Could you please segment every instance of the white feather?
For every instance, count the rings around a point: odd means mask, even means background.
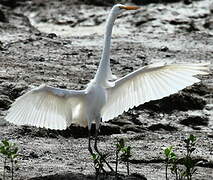
[[[72,123],[77,123],[83,126],[87,126],[87,124],[81,124],[86,121],[79,118],[84,118],[86,117],[81,117],[82,115],[81,109],[76,110],[75,108],[79,105],[83,105],[84,101],[85,91],[75,91],[65,90],[44,85],[41,86],[32,90],[24,95],[20,97],[14,102],[9,110],[9,112],[5,119],[10,122],[19,125],[30,125],[38,127],[43,127],[53,129],[65,129]],[[76,111],[75,112],[75,121],[73,121],[72,112]]]
[[[163,98],[179,91],[195,83],[199,82],[199,78],[193,77],[198,74],[208,74],[208,64],[184,64],[164,65],[157,64],[159,65],[153,65],[147,66],[131,73],[124,77],[115,81],[115,86],[107,89],[108,96],[107,97],[107,101],[101,112],[102,118],[103,121],[107,121],[121,114],[129,109],[149,101]]]
[[[112,29],[116,17],[124,11],[129,10],[135,10],[140,8],[138,7],[120,5],[122,4],[117,4],[112,9],[108,17],[106,25],[106,29],[104,37],[103,51],[100,63],[94,79],[90,82],[85,90],[81,91],[73,91],[50,87],[43,85],[33,90],[18,98],[12,105],[5,120],[18,125],[30,125],[38,127],[43,127],[53,129],[66,129],[72,122],[83,126],[87,126],[90,131],[92,121],[95,121],[98,130],[101,118],[106,121],[115,117],[121,114],[129,109],[149,101],[162,98],[169,95],[177,92],[182,89],[199,81],[194,75],[201,74],[207,74],[208,66],[210,64],[188,64],[172,65],[160,64],[147,66],[129,74],[122,78],[112,82],[116,77],[112,74],[110,66],[110,49]]]

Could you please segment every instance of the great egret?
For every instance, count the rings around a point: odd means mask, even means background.
[[[143,67],[117,80],[110,70],[110,51],[111,37],[113,25],[116,18],[119,14],[126,10],[136,10],[140,7],[132,6],[128,6],[117,4],[112,9],[107,19],[103,50],[101,60],[96,74],[93,80],[92,79],[85,90],[67,90],[53,87],[46,85],[42,85],[32,90],[20,97],[12,104],[6,117],[6,120],[17,125],[29,125],[44,128],[63,130],[70,126],[73,123],[83,126],[88,126],[89,134],[88,150],[92,153],[90,133],[92,121],[96,123],[96,136],[94,146],[95,151],[99,153],[97,146],[97,136],[101,121],[107,121],[121,114],[129,109],[149,101],[162,98],[200,81],[194,75],[208,73],[208,64],[171,64],[167,65],[163,64],[151,65]]]

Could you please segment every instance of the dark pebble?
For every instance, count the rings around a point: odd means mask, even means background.
[[[54,33],[50,33],[46,36],[49,38],[53,39],[58,36]]]
[[[189,116],[191,117],[187,117],[187,118],[180,121],[180,125],[181,124],[188,126],[208,126],[208,122],[209,122],[208,118],[199,116]]]
[[[160,49],[160,51],[165,52],[169,50],[170,49],[166,46],[162,46]]]

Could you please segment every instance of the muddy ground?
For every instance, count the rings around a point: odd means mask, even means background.
[[[52,86],[71,89],[83,89],[95,73],[100,59],[103,37],[104,23],[111,6],[110,1],[90,1],[46,0],[16,1],[2,0],[0,6],[0,139],[8,139],[18,145],[20,150],[19,167],[15,174],[15,179],[94,179],[95,171],[92,160],[87,149],[87,129],[73,126],[64,131],[53,131],[31,127],[18,127],[4,122],[4,117],[10,104],[18,97],[32,88],[44,83]],[[123,179],[165,179],[165,168],[163,150],[167,147],[173,145],[178,156],[182,156],[185,152],[182,141],[190,134],[195,134],[198,138],[196,149],[192,156],[200,161],[193,179],[213,180],[213,71],[208,75],[200,77],[202,81],[175,94],[160,100],[150,102],[133,109],[114,119],[102,126],[98,144],[101,150],[109,152],[111,155],[108,159],[111,165],[115,167],[115,144],[117,138],[125,138],[127,144],[132,147],[132,155],[130,163],[130,172],[132,176],[126,176],[125,164],[119,164],[119,172]],[[129,12],[124,13],[117,19],[114,29],[111,54],[112,71],[119,77],[135,70],[141,66],[157,62],[172,62],[176,63],[187,62],[194,63],[209,62],[213,63],[213,3],[209,0],[195,1],[191,0],[172,3],[160,3],[143,5],[141,11]],[[0,174],[2,174],[2,160],[0,166]],[[170,175],[170,179],[174,179],[174,176]],[[107,179],[113,179],[110,175]]]

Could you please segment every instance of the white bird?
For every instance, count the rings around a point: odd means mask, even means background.
[[[110,69],[110,49],[112,29],[115,20],[117,16],[126,10],[136,10],[140,7],[132,6],[128,6],[117,4],[111,10],[106,23],[106,29],[104,37],[104,45],[101,60],[96,74],[93,80],[92,79],[85,90],[67,90],[44,85],[42,85],[32,90],[18,98],[16,100],[11,106],[5,119],[8,121],[17,125],[29,125],[44,128],[63,130],[70,126],[73,123],[83,126],[88,126],[89,133],[90,132],[92,123],[95,122],[96,126],[96,135],[94,148],[99,153],[97,146],[97,135],[101,121],[107,121],[121,114],[129,109],[149,101],[160,99],[171,94],[176,93],[184,88],[200,81],[195,75],[208,73],[208,64],[171,64],[167,65],[163,64],[151,65],[143,67],[121,78],[116,80]],[[88,150],[93,153],[90,143],[90,133],[89,134]]]

